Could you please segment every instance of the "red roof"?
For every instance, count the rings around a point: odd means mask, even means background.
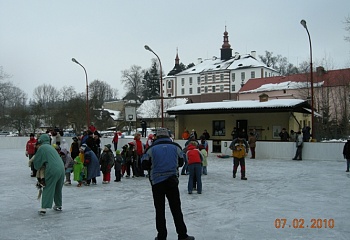
[[[324,87],[330,87],[346,85],[350,84],[350,68],[345,69],[333,70],[325,71],[322,67],[318,67],[316,72],[313,73],[313,82],[316,83],[320,82],[324,82]],[[303,73],[301,74],[297,74],[286,76],[277,76],[273,77],[259,78],[249,79],[239,91],[240,92],[246,91],[250,91],[258,88],[265,84],[276,84],[289,81],[294,82],[310,82],[310,73]]]

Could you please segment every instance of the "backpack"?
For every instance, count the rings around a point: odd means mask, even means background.
[[[243,142],[243,141],[238,140],[234,145],[234,148],[232,152],[232,156],[236,158],[244,158],[246,154],[246,150],[245,145]]]

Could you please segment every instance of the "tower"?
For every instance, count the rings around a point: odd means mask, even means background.
[[[231,45],[229,43],[228,36],[228,32],[226,31],[226,27],[225,25],[225,30],[223,38],[223,44],[221,50],[221,60],[229,60],[232,56],[232,52]]]

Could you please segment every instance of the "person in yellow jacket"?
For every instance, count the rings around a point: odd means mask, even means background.
[[[246,176],[245,161],[245,157],[248,153],[249,149],[249,146],[243,135],[239,133],[237,138],[232,141],[229,147],[232,151],[233,159],[234,163],[233,170],[233,178],[237,178],[236,177],[237,170],[239,165],[241,166],[241,180],[247,180]]]

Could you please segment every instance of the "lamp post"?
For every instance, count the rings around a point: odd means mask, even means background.
[[[144,48],[149,51],[153,53],[157,58],[159,62],[160,66],[160,90],[161,106],[161,126],[163,129],[164,125],[164,113],[163,104],[164,106],[163,99],[164,101],[163,96],[163,87],[162,72],[162,68],[161,61],[158,55],[147,45],[145,45]]]
[[[312,47],[310,34],[307,27],[306,22],[303,18],[300,23],[306,30],[308,35],[310,48],[310,70],[311,94],[311,115],[312,113],[311,120],[311,126],[312,138],[313,140],[315,136],[314,127],[314,102],[313,79],[313,72],[312,55]]]
[[[84,70],[86,79],[86,112],[87,128],[89,128],[90,124],[89,114],[89,110],[88,93],[88,81],[87,72],[84,66],[78,62],[75,58],[72,58],[72,61],[77,64],[81,66]]]

